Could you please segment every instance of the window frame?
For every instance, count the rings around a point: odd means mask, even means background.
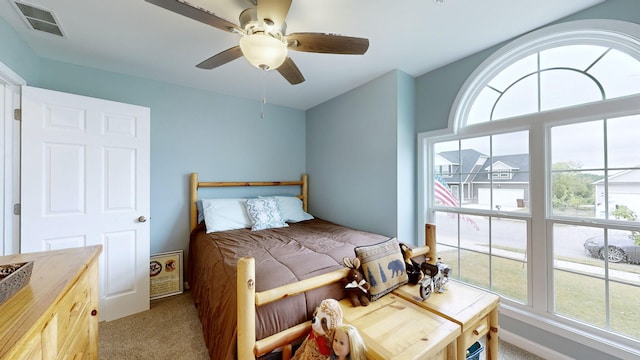
[[[640,114],[640,94],[610,99],[564,108],[555,109],[482,123],[465,126],[464,121],[475,98],[490,79],[517,59],[539,51],[559,46],[585,44],[605,46],[617,49],[633,56],[640,61],[640,25],[616,20],[580,20],[550,26],[523,36],[506,45],[491,55],[468,77],[455,98],[449,116],[447,128],[418,134],[418,195],[421,203],[418,209],[418,217],[432,223],[434,210],[443,210],[433,206],[432,182],[426,180],[433,178],[431,158],[435,143],[473,137],[525,130],[529,131],[530,193],[545,193],[545,197],[530,197],[530,212],[527,216],[517,215],[518,219],[527,219],[528,239],[542,238],[547,240],[541,242],[527,241],[528,262],[528,306],[504,299],[501,304],[501,312],[510,317],[578,342],[602,349],[604,344],[612,355],[627,356],[631,353],[623,349],[638,349],[638,342],[609,332],[563,319],[553,313],[553,276],[552,229],[554,223],[565,223],[567,219],[551,215],[550,203],[547,199],[550,193],[551,162],[550,153],[544,150],[551,126],[560,124],[559,118],[569,123]],[[492,213],[474,209],[473,214]],[[419,236],[424,236],[424,230],[418,226]],[[544,158],[537,158],[544,154]]]

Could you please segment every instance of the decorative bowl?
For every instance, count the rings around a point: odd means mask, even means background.
[[[7,264],[0,264],[0,304],[1,304],[15,294],[29,282],[33,267],[33,261],[26,262]]]

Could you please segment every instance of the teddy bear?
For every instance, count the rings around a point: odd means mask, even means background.
[[[370,292],[369,294],[370,287],[365,278],[361,270],[361,265],[360,261],[357,257],[352,260],[346,256],[343,260],[344,265],[350,270],[347,275],[343,280],[343,285],[351,303],[355,307],[362,305],[363,306],[369,305],[370,301]]]
[[[329,360],[332,354],[332,348],[333,336],[336,328],[342,325],[343,317],[342,307],[336,299],[324,299],[314,311],[312,320],[311,331],[297,350],[292,360]]]

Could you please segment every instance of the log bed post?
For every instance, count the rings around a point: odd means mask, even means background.
[[[430,224],[426,223],[425,226],[425,245],[429,247],[429,251],[426,254],[427,262],[435,265],[437,261],[436,244],[436,227],[434,224]]]
[[[435,265],[437,261],[436,242],[436,234],[435,232],[436,228],[434,224],[425,224],[425,246],[417,246],[416,248],[410,249],[406,252],[405,257],[405,261],[408,261],[408,259],[418,256],[423,255],[426,257],[425,261],[431,264]]]
[[[197,224],[197,209],[196,202],[198,199],[198,187],[199,189],[198,173],[191,173],[190,178],[190,232],[196,228]]]
[[[250,257],[244,257],[238,260],[237,277],[237,350],[238,359],[242,360],[249,359],[255,359],[256,330],[255,326],[256,316],[255,275],[255,260]]]
[[[302,183],[301,188],[301,193],[303,204],[303,210],[308,213],[308,176],[307,174],[303,174],[301,179]]]

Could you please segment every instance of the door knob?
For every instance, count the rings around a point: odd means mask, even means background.
[[[146,222],[147,220],[145,216],[139,216],[137,220],[142,223],[142,222]]]

